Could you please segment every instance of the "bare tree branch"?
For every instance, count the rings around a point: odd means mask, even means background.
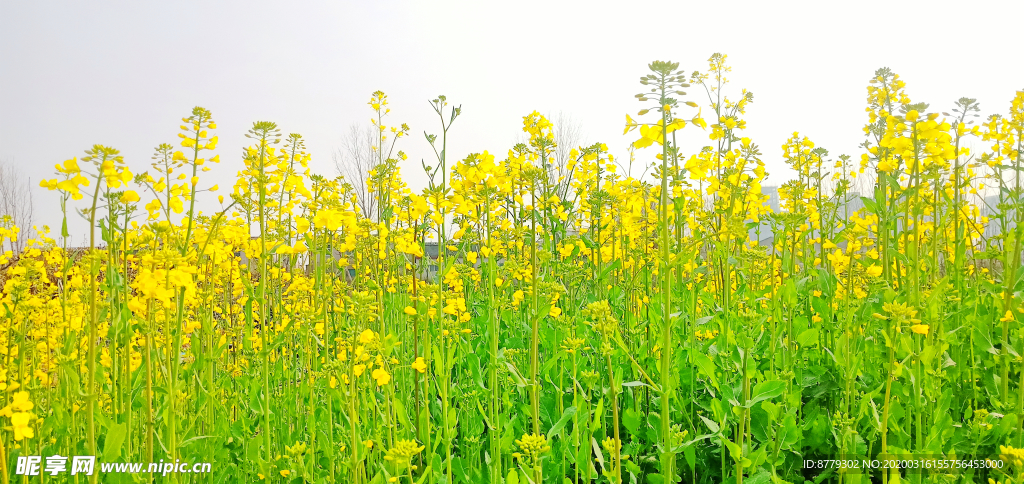
[[[570,157],[572,150],[584,147],[582,122],[567,113],[560,111],[555,115],[544,116],[553,124],[553,135],[556,146],[548,166],[548,174],[550,183],[555,189],[555,193],[562,197],[567,196],[573,175],[569,169]],[[521,131],[514,137],[514,144],[529,144],[529,137]]]
[[[352,185],[357,197],[357,202],[363,215],[372,218],[376,212],[376,198],[372,192],[369,183],[369,172],[379,164],[379,158],[373,149],[374,143],[374,131],[372,127],[353,123],[343,138],[341,148],[336,150],[332,155],[336,170],[346,181]]]
[[[553,171],[549,174],[552,184],[557,188],[556,192],[562,196],[568,192],[568,187],[571,182],[571,176],[568,172],[571,151],[582,146],[583,133],[582,122],[559,110],[559,113],[551,119],[553,126],[553,134],[556,145],[554,155]]]
[[[0,252],[10,249],[15,253],[19,253],[24,249],[32,231],[34,219],[34,209],[30,181],[10,162],[0,161],[0,218],[9,216],[12,223],[20,229],[17,239],[8,243],[8,247],[0,247]]]

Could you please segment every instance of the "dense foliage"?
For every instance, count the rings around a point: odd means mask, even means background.
[[[752,93],[726,96],[726,56],[715,54],[706,71],[683,74],[674,63],[654,62],[642,83],[640,122],[627,116],[626,133],[639,134],[625,163],[600,143],[575,149],[565,164],[555,163],[553,125],[536,112],[523,119],[530,142],[514,146],[502,160],[487,151],[449,160],[446,141],[460,113],[441,96],[433,102],[442,130],[426,138],[437,154],[422,192],[411,191],[400,177],[408,126],[386,126],[387,97],[373,93],[377,165],[367,176],[377,213],[360,213],[352,182],[310,174],[303,139],[266,121],[253,124],[235,185],[215,213],[200,213],[196,201],[217,189],[201,181],[217,141],[212,113],[198,106],[180,125],[180,148],[161,143],[146,171],[134,176],[117,150],[99,145],[57,166],[57,178],[41,183],[59,196],[65,219],[56,241],[40,226],[25,252],[0,254],[0,462],[4,483],[17,482],[12,465],[19,455],[98,455],[101,461],[212,461],[213,475],[95,475],[90,479],[199,482],[395,482],[528,483],[803,482],[816,476],[829,482],[984,482],[990,477],[1006,483],[1024,480],[1024,348],[1021,265],[1024,92],[1017,92],[1008,112],[972,125],[980,110],[975,99],[961,98],[947,114],[910,100],[900,76],[881,68],[869,82],[862,158],[833,157],[796,132],[781,148],[796,177],[778,187],[773,203],[759,146],[743,135]],[[900,456],[927,459],[1004,459],[1002,469],[943,469],[854,472],[804,468],[807,459],[878,459]],[[90,222],[90,247],[68,248],[67,217],[78,211]],[[680,144],[701,137],[709,144],[695,153],[683,154]],[[20,231],[7,219],[0,227],[0,244]]]

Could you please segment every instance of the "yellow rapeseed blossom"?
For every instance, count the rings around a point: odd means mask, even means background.
[[[427,366],[423,357],[417,357],[415,361],[412,363],[411,367],[420,373],[425,373]]]
[[[371,374],[371,375],[375,380],[378,386],[383,386],[388,384],[391,380],[391,375],[387,371],[382,368],[375,368]]]

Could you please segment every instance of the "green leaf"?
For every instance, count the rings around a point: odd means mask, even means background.
[[[630,473],[635,475],[639,475],[643,472],[641,468],[631,460],[626,460],[622,463]],[[572,484],[571,480],[566,479],[567,484]]]
[[[796,340],[800,347],[809,347],[815,345],[819,340],[819,329],[815,328],[810,328],[800,333]]]
[[[432,466],[428,465],[421,476],[416,482],[416,484],[421,484],[425,483],[427,479],[431,474]]]
[[[505,364],[509,370],[512,377],[516,384],[520,388],[525,388],[527,385],[525,379],[521,376],[519,372],[511,362],[505,360]]]
[[[785,392],[786,386],[786,382],[781,380],[772,380],[759,383],[754,387],[751,399],[744,404],[743,407],[748,408],[762,401],[781,396]]]
[[[797,290],[795,282],[791,279],[787,279],[786,283],[784,285],[783,292],[784,302],[787,307],[795,307],[797,304]]]
[[[609,273],[614,270],[618,269],[621,265],[621,259],[616,259],[613,263],[603,268],[601,272],[600,279],[602,281],[606,280]]]
[[[641,422],[641,418],[638,412],[631,407],[627,407],[622,415],[622,420],[623,424],[627,429],[631,435],[638,436],[638,432]]]
[[[743,482],[746,484],[764,484],[770,481],[771,475],[766,469],[761,469],[748,479]]]
[[[715,422],[703,416],[699,416],[712,433],[718,433],[720,430],[720,426]]]
[[[601,466],[602,472],[605,468],[604,456],[599,444],[596,438],[591,437],[591,445],[594,452],[596,462]]]
[[[126,436],[127,428],[125,424],[113,424],[107,427],[102,457],[102,461],[107,462],[112,462],[119,457],[120,451]]]
[[[462,458],[454,457],[452,459],[452,469],[455,477],[465,482],[470,482],[470,479],[465,468],[464,463]]]
[[[449,408],[447,422],[448,428],[453,429],[457,428],[458,420],[458,413],[456,408]]]
[[[729,439],[724,437],[725,436],[720,436],[720,441],[728,448],[730,455],[734,461],[739,462],[742,458],[742,451],[739,445],[733,442]]]
[[[395,409],[394,408],[395,413],[402,422],[407,426],[412,426],[408,417],[405,406],[399,399],[394,399],[393,401]]]
[[[551,427],[547,433],[548,440],[556,436],[560,436],[562,430],[570,419],[574,416],[577,410],[575,406],[571,406],[566,408],[557,422]]]
[[[715,373],[716,368],[714,363],[706,354],[697,352],[698,353],[694,353],[694,361],[702,373],[709,378],[713,387],[718,389],[719,385]]]
[[[510,469],[505,480],[507,484],[519,484],[520,480],[518,474],[517,469],[513,468],[514,469]]]
[[[878,214],[878,206],[875,200],[871,198],[865,197],[860,197],[861,200],[865,207],[867,207],[871,213]]]

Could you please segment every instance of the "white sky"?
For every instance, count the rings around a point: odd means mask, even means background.
[[[800,131],[835,155],[846,153],[859,158],[867,82],[878,67],[889,66],[906,81],[911,99],[945,111],[962,95],[979,99],[983,115],[1006,112],[1015,90],[1024,89],[1024,1],[830,2],[571,2],[541,1],[489,2],[196,2],[0,2],[0,160],[15,163],[34,183],[52,174],[54,164],[78,155],[95,143],[118,147],[135,173],[145,170],[156,144],[176,141],[178,122],[197,104],[214,111],[222,164],[209,173],[211,183],[229,186],[240,165],[245,131],[257,120],[276,121],[285,133],[302,133],[313,156],[313,172],[335,175],[331,155],[352,123],[370,123],[369,95],[378,88],[390,95],[390,124],[409,123],[413,134],[397,146],[411,155],[403,175],[415,187],[423,186],[419,159],[432,157],[422,132],[439,133],[438,120],[426,101],[443,93],[464,112],[450,132],[450,160],[487,149],[502,158],[521,132],[522,117],[535,110],[546,113],[564,112],[581,121],[588,142],[605,141],[615,156],[627,156],[626,146],[636,135],[622,136],[625,115],[641,108],[633,96],[642,89],[638,82],[651,60],[676,60],[687,73],[707,68],[707,57],[716,52],[726,53],[733,68],[728,94],[747,88],[756,95],[747,115],[749,137],[763,148],[772,186],[788,179],[779,147],[793,131]],[[37,222],[60,226],[56,195],[36,187]],[[707,135],[689,126],[682,134],[696,143]],[[79,241],[85,224],[72,223],[73,236]],[[693,88],[689,99],[705,104]],[[656,153],[639,151],[643,163]]]

